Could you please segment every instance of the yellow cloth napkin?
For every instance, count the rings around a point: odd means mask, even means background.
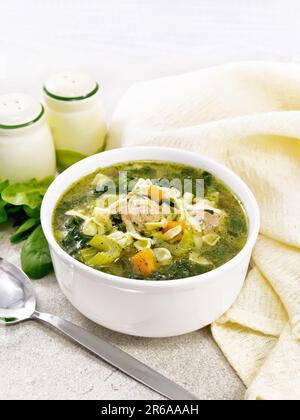
[[[233,64],[202,70],[188,74],[140,83],[129,89],[116,110],[110,129],[110,146],[154,145],[181,148],[207,155],[230,167],[251,187],[259,202],[262,219],[261,235],[254,251],[252,269],[249,274],[242,292],[237,301],[229,311],[212,326],[213,335],[222,350],[248,388],[246,399],[300,399],[300,164],[300,66],[295,64],[251,62]]]

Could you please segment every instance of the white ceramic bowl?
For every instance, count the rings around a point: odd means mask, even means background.
[[[42,225],[50,247],[57,279],[63,292],[72,304],[83,314],[95,322],[116,331],[137,336],[152,337],[163,337],[179,335],[199,329],[213,322],[230,308],[240,292],[246,276],[252,251],[259,232],[259,211],[257,203],[252,193],[242,180],[225,167],[203,156],[181,150],[161,148],[138,147],[113,150],[89,157],[66,170],[51,185],[44,199],[41,213]],[[52,220],[55,207],[62,194],[76,181],[101,167],[135,160],[157,160],[185,164],[207,170],[220,179],[233,190],[243,203],[249,219],[249,236],[246,245],[236,257],[221,267],[202,275],[184,279],[154,282],[142,280],[134,280],[114,276],[98,271],[79,262],[67,254],[55,241],[52,228]]]

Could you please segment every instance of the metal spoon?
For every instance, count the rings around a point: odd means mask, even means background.
[[[37,320],[50,325],[61,332],[74,341],[131,377],[168,398],[174,400],[195,400],[199,399],[181,387],[123,351],[106,342],[102,339],[71,323],[63,320],[53,315],[40,313],[36,309],[36,301],[32,285],[25,273],[16,266],[0,258],[0,323],[7,326],[19,323],[28,320]]]

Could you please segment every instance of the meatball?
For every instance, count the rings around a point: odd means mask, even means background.
[[[160,221],[162,217],[160,210],[160,207],[158,203],[146,197],[132,196],[128,201],[127,211],[121,215],[124,222],[129,221],[137,225],[139,229],[143,229],[145,224],[151,222],[151,223]]]
[[[220,227],[222,223],[224,220],[224,213],[218,213],[210,214],[210,213],[205,211],[204,214],[204,231],[206,232],[210,232]]]

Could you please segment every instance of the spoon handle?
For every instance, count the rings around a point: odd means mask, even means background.
[[[63,333],[72,340],[81,345],[108,363],[117,368],[124,373],[166,397],[172,400],[196,400],[200,399],[154,370],[123,351],[106,342],[102,339],[71,323],[53,315],[40,313],[36,311],[32,316],[32,318],[43,322],[49,324],[56,329]]]

